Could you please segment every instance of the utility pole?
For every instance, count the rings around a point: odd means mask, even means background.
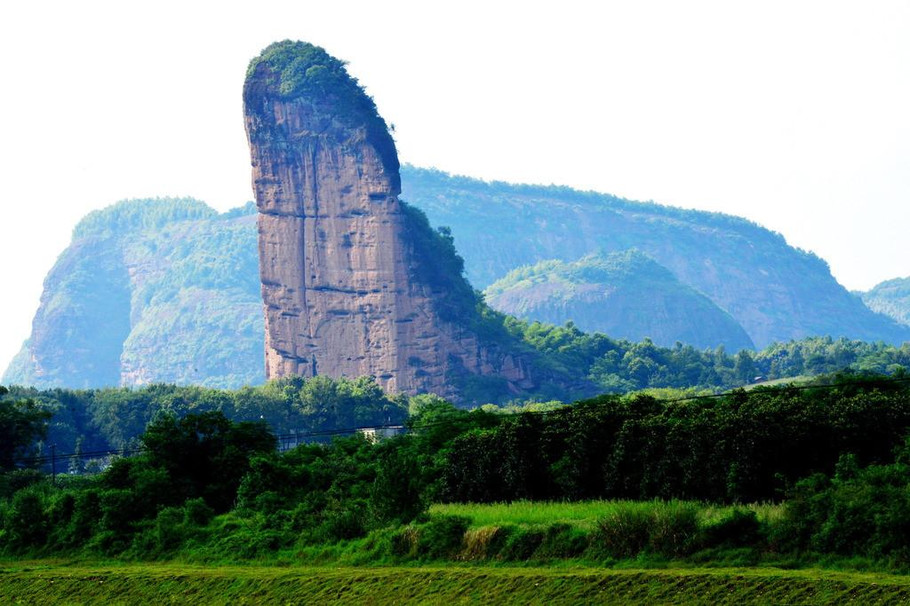
[[[56,468],[55,451],[56,445],[51,443],[50,447],[51,451],[52,480],[52,484],[56,486]]]

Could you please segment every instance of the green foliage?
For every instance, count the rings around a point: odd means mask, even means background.
[[[406,417],[407,399],[387,397],[371,378],[333,380],[326,377],[318,377],[308,380],[292,377],[237,390],[155,384],[139,388],[109,388],[88,390],[38,389],[13,388],[7,397],[11,401],[29,399],[35,401],[35,409],[52,413],[46,442],[57,444],[59,453],[73,453],[79,448],[86,452],[136,447],[148,424],[160,414],[172,414],[178,417],[193,413],[220,412],[235,421],[264,421],[277,434],[298,434],[354,427],[401,423]],[[6,404],[0,395],[0,406]]]
[[[781,543],[784,548],[842,555],[863,556],[879,560],[890,561],[894,565],[905,567],[910,564],[910,469],[905,461],[908,448],[905,444],[897,453],[898,462],[890,464],[874,464],[860,469],[847,455],[841,459],[836,476],[828,477],[819,474],[807,478],[796,484],[785,504],[785,515],[773,538]]]
[[[540,415],[522,414],[499,418],[496,425],[464,431],[452,440],[441,469],[439,497],[444,501],[491,502],[525,499],[547,500],[602,498],[678,498],[733,502],[780,499],[787,487],[813,472],[832,473],[841,454],[853,452],[861,462],[884,461],[910,428],[910,403],[907,384],[885,380],[846,377],[835,388],[761,388],[750,391],[738,391],[724,397],[664,402],[643,394],[632,397],[604,396]]]
[[[755,511],[738,507],[734,507],[725,517],[706,525],[702,529],[702,543],[706,546],[717,546],[725,548],[738,547],[751,547],[762,541],[762,526]]]
[[[639,340],[648,337],[665,346],[670,346],[679,341],[701,348],[724,345],[734,351],[753,347],[752,341],[735,320],[696,290],[680,282],[670,271],[639,251],[633,249],[609,254],[589,254],[574,262],[551,260],[513,270],[485,290],[486,299],[497,309],[523,319],[559,324],[569,319],[586,331],[608,334],[615,339]]]
[[[367,95],[356,79],[348,75],[344,62],[329,55],[323,48],[304,42],[287,40],[271,44],[249,63],[244,90],[244,101],[247,111],[262,111],[266,99],[273,98],[303,100],[314,105],[329,108],[335,118],[350,128],[365,128],[367,139],[379,152],[388,173],[397,180],[399,165],[394,143],[385,122],[379,114],[373,99]]]
[[[861,294],[862,300],[874,311],[885,314],[905,325],[910,325],[910,277],[889,280],[882,282],[869,291]]]
[[[27,344],[29,354],[16,360],[4,377],[6,381],[35,386],[97,387],[121,384],[121,373],[140,383],[155,380],[235,386],[262,381],[263,326],[254,217],[245,211],[220,215],[200,201],[170,198],[125,201],[89,215],[74,230],[73,241],[47,277],[47,293],[34,321],[39,328]]]
[[[757,377],[764,379],[819,375],[847,370],[885,374],[899,373],[910,367],[910,343],[897,347],[880,342],[870,343],[825,337],[811,337],[800,340],[774,344],[755,354],[742,350],[732,357],[722,347],[700,351],[691,346],[678,343],[670,348],[657,346],[649,338],[637,343],[612,339],[600,333],[584,333],[571,322],[558,326],[507,318],[503,324],[509,331],[542,354],[545,361],[559,372],[585,376],[599,387],[601,393],[623,393],[654,388],[699,389],[727,389],[749,384]]]
[[[645,550],[648,545],[650,532],[649,528],[652,522],[652,516],[646,508],[637,509],[622,509],[609,516],[599,520],[593,539],[596,546],[594,551],[601,550],[606,556],[620,559],[634,557]]]
[[[441,318],[450,322],[455,322],[470,319],[479,300],[473,289],[464,277],[464,261],[455,249],[454,240],[449,229],[444,227],[435,230],[431,227],[425,214],[416,207],[401,201],[400,206],[404,218],[405,238],[409,247],[410,263],[422,283],[427,285],[432,289],[434,297],[433,301]]]
[[[123,200],[104,209],[90,212],[76,226],[73,233],[73,240],[92,237],[97,238],[102,237],[123,236],[146,230],[155,230],[174,222],[213,218],[217,213],[203,202],[190,198],[166,198]]]
[[[465,533],[470,525],[470,519],[465,517],[457,516],[437,515],[430,518],[428,522],[418,527],[417,532],[418,539],[417,544],[417,553],[420,557],[432,560],[445,559],[451,559],[461,550]]]
[[[233,504],[241,479],[249,469],[249,461],[254,456],[275,451],[276,440],[264,423],[232,423],[220,411],[188,415],[179,419],[172,415],[164,415],[150,424],[141,439],[146,449],[143,459],[153,469],[163,471],[170,483],[171,496],[179,503],[191,498],[201,498],[216,511],[226,512]]]
[[[404,524],[416,518],[428,508],[423,492],[424,486],[416,458],[399,443],[380,444],[379,448],[376,476],[369,496],[370,514],[373,520],[373,525],[378,526],[385,524]]]
[[[47,432],[47,422],[52,417],[51,413],[36,406],[35,402],[28,400],[18,402],[0,399],[0,472],[10,471],[27,461],[28,456],[32,454],[36,440],[45,436]],[[0,398],[8,391],[0,385]]]
[[[457,248],[465,258],[466,275],[475,287],[483,289],[515,269],[552,259],[570,263],[592,253],[614,253],[636,248],[672,272],[679,282],[697,290],[740,323],[758,347],[807,335],[831,335],[899,343],[910,339],[910,333],[890,320],[876,315],[835,281],[822,258],[789,246],[782,236],[741,218],[627,200],[605,194],[577,191],[566,187],[521,185],[483,181],[405,165],[402,169],[403,196],[425,211],[432,224],[450,226]]]
[[[157,414],[142,437],[143,454],[114,461],[104,473],[92,478],[58,478],[57,485],[12,473],[0,502],[0,550],[8,556],[95,555],[141,558],[270,559],[287,556],[354,563],[447,560],[500,561],[721,561],[734,563],[857,557],[891,568],[907,567],[910,556],[910,402],[907,383],[870,376],[840,376],[832,387],[762,388],[721,397],[665,402],[648,395],[610,396],[534,413],[505,414],[487,410],[464,411],[430,395],[411,400],[410,434],[373,443],[360,435],[276,452],[274,439],[262,423],[232,422],[217,411]],[[308,381],[290,379],[266,385],[272,398],[298,404]],[[175,411],[194,407],[188,391],[161,388],[155,393]],[[335,398],[348,389],[316,381],[311,397]],[[474,503],[433,507],[428,513],[426,504],[439,499]],[[779,498],[790,495],[782,506],[740,504]],[[646,500],[569,503],[594,497]],[[227,407],[232,400],[212,396],[206,405]],[[362,393],[371,393],[370,382],[361,383]],[[475,502],[498,501],[486,509]]]
[[[35,486],[18,491],[12,498],[8,509],[3,517],[4,529],[4,537],[9,549],[15,550],[43,544],[47,537],[48,525],[44,510],[44,499],[46,492],[42,486]]]

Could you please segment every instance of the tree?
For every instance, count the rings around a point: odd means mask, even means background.
[[[146,459],[151,467],[165,470],[173,484],[173,489],[184,499],[201,497],[218,512],[227,511],[234,502],[241,479],[250,468],[250,459],[256,455],[273,452],[276,447],[275,437],[264,423],[233,423],[220,412],[212,411],[198,414],[190,414],[180,419],[168,414],[163,415],[151,423],[141,439],[147,450]]]
[[[738,380],[743,383],[751,383],[757,375],[756,367],[752,356],[748,350],[742,350],[736,354],[735,361],[734,372]]]
[[[17,402],[4,400],[0,400],[0,470],[5,471],[11,470],[23,464],[28,456],[32,453],[35,441],[45,436],[47,431],[47,422],[52,416],[50,412],[39,408],[32,400],[28,400]],[[8,393],[7,389],[0,385],[0,399]]]

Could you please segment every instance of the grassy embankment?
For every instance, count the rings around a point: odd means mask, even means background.
[[[7,604],[136,604],[143,603],[220,604],[355,603],[359,604],[440,603],[567,604],[571,603],[818,604],[886,604],[910,601],[910,577],[878,573],[807,569],[789,570],[771,566],[733,567],[720,561],[673,560],[645,552],[629,559],[607,559],[598,567],[583,552],[568,558],[541,559],[538,551],[525,563],[477,553],[479,543],[495,541],[496,529],[511,528],[511,536],[547,537],[547,529],[564,528],[562,536],[594,535],[606,520],[623,520],[636,511],[654,520],[675,511],[690,511],[693,503],[591,501],[575,503],[450,504],[431,507],[430,519],[460,516],[471,519],[459,548],[446,558],[396,556],[380,544],[391,539],[387,532],[330,546],[280,550],[248,564],[199,562],[208,559],[196,550],[175,553],[173,562],[99,562],[71,560],[0,561],[0,602]],[[698,527],[705,528],[729,517],[735,508],[703,505],[698,510]],[[781,516],[781,506],[754,505],[739,509],[754,512],[762,524],[772,524]],[[420,525],[415,532],[420,546]]]

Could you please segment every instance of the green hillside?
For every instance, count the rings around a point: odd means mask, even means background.
[[[123,201],[101,211],[92,212],[75,227],[72,242],[49,273],[30,339],[5,373],[4,382],[40,386],[94,387],[124,384],[137,385],[164,381],[235,387],[263,381],[263,323],[259,281],[254,207],[250,205],[220,215],[199,200],[167,198]]]
[[[560,324],[570,321],[586,332],[598,331],[613,337],[639,341],[647,337],[662,346],[671,346],[678,341],[700,348],[713,348],[721,344],[731,351],[753,348],[753,344],[745,332],[732,317],[694,289],[679,282],[671,272],[642,253],[632,250],[608,255],[591,254],[573,262],[553,260],[514,270],[487,288],[485,292],[488,303],[496,309],[526,320]]]
[[[869,291],[861,295],[863,301],[872,310],[889,316],[901,324],[910,326],[910,277],[898,278],[882,282]]]
[[[757,346],[815,335],[845,336],[852,339],[881,340],[897,344],[910,339],[910,331],[886,317],[873,313],[832,278],[827,263],[813,254],[788,246],[783,236],[739,217],[632,201],[605,194],[574,190],[569,187],[520,185],[458,177],[440,171],[404,166],[402,170],[403,197],[425,211],[433,224],[450,226],[458,249],[465,259],[467,275],[476,288],[485,288],[515,268],[553,259],[573,261],[593,252],[618,252],[635,247],[668,269],[683,283],[696,289],[734,317]]]

